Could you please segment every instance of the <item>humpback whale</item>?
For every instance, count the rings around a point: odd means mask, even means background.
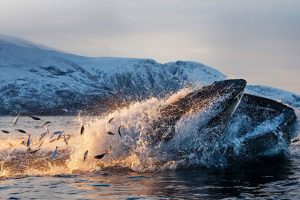
[[[215,82],[212,84],[190,93],[178,100],[165,107],[160,109],[159,117],[153,121],[148,132],[150,139],[150,144],[165,143],[167,147],[162,151],[169,151],[173,154],[172,159],[182,159],[194,153],[197,158],[205,157],[213,162],[223,162],[227,163],[243,160],[251,160],[267,156],[272,157],[280,155],[288,151],[288,147],[295,132],[296,115],[294,110],[290,107],[276,101],[244,93],[246,81],[241,79],[234,79]],[[187,128],[182,137],[192,131],[188,128],[197,125],[197,130],[195,134],[185,140],[175,135],[180,135],[180,129],[176,130],[176,128],[184,118],[192,115],[198,115],[194,120],[198,120],[202,117],[202,121],[196,123],[191,120],[184,124]],[[193,125],[189,127],[189,123],[193,123]],[[181,139],[181,142],[175,141]]]
[[[236,79],[232,80],[227,80],[215,82],[211,85],[205,86],[195,91],[190,93],[184,97],[173,103],[161,109],[159,113],[160,116],[155,120],[152,123],[150,131],[148,131],[151,138],[151,143],[155,143],[159,141],[168,141],[174,136],[175,132],[175,125],[184,115],[194,113],[199,113],[207,111],[209,109],[213,111],[209,115],[205,116],[206,124],[205,126],[208,127],[215,128],[214,134],[218,135],[226,126],[231,116],[235,110],[239,103],[243,95],[246,84],[246,81],[242,79]]]

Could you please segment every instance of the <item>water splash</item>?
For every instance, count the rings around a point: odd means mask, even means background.
[[[147,149],[146,137],[143,133],[147,127],[151,119],[155,119],[158,114],[159,108],[164,106],[188,94],[192,90],[187,88],[182,90],[166,99],[162,99],[152,98],[146,101],[133,103],[125,108],[118,109],[111,113],[96,117],[77,116],[76,121],[76,129],[69,127],[75,124],[63,124],[64,120],[59,120],[60,126],[57,127],[53,122],[49,128],[52,133],[60,128],[69,128],[65,133],[72,135],[67,146],[63,139],[57,140],[48,134],[43,142],[41,150],[31,155],[27,150],[27,147],[21,144],[22,141],[26,141],[27,135],[16,134],[3,135],[1,140],[0,167],[0,176],[5,177],[9,176],[30,175],[52,175],[64,173],[91,171],[97,170],[109,167],[115,167],[120,166],[138,170],[139,165],[142,161],[139,154]],[[39,141],[40,134],[46,130],[37,128],[38,126],[25,118],[20,119],[19,124],[27,130],[29,129],[32,136],[33,149],[37,149],[42,141]],[[57,160],[51,162],[50,158],[56,146],[59,146],[59,156]],[[94,156],[105,152],[109,153],[100,161],[94,159]],[[11,133],[15,128],[6,122],[5,124],[0,124],[1,128],[10,129]],[[81,124],[84,124],[85,129],[83,135],[80,135],[78,130]],[[83,155],[87,149],[89,152],[86,161],[83,161]],[[107,135],[109,131],[116,135]],[[117,133],[120,128],[121,137]],[[112,118],[114,118],[109,124],[108,121]]]
[[[211,103],[201,109],[201,112],[187,112],[175,125],[175,135],[170,141],[151,144],[148,132],[152,122],[158,118],[160,114],[160,109],[182,98],[193,90],[190,88],[186,88],[164,99],[152,98],[142,102],[136,102],[107,114],[95,117],[77,116],[76,123],[67,124],[67,121],[56,119],[61,123],[59,127],[55,127],[55,122],[50,127],[52,133],[60,128],[67,129],[64,133],[72,135],[67,146],[63,139],[57,140],[53,143],[50,143],[51,139],[50,135],[47,136],[42,146],[41,150],[34,154],[28,153],[25,146],[20,144],[20,141],[26,139],[26,135],[11,135],[7,138],[1,139],[0,167],[0,177],[32,175],[47,175],[68,174],[84,172],[97,172],[100,170],[114,168],[125,168],[140,172],[161,170],[168,169],[189,168],[195,166],[223,166],[227,164],[227,160],[224,156],[224,150],[227,144],[233,146],[235,151],[239,151],[244,138],[238,136],[240,127],[245,125],[247,116],[239,116],[228,128],[226,137],[223,136],[207,137],[207,135],[213,135],[217,131],[212,128],[205,128],[207,120],[218,113],[218,106],[214,103],[219,101],[221,97],[211,98]],[[271,130],[283,121],[279,115],[278,117],[257,126],[251,133],[258,134]],[[33,145],[34,150],[40,143],[38,140],[40,134],[44,130],[36,130],[32,129]],[[59,157],[53,161],[49,160],[56,146],[59,146]],[[35,126],[31,121],[23,121],[23,124],[26,128]],[[93,157],[97,155],[107,153],[102,160],[98,160]],[[79,131],[81,125],[84,125],[84,131],[81,136]],[[88,151],[87,159],[84,162],[84,155],[87,149]],[[115,135],[108,134],[109,131]]]

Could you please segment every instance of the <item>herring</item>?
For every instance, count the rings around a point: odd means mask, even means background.
[[[18,113],[18,114],[14,120],[12,125],[16,125],[20,115],[20,113]]]
[[[102,159],[107,153],[106,151],[105,153],[94,156],[95,159]]]
[[[85,161],[88,155],[88,150],[86,150],[84,154],[84,158],[83,161]]]
[[[29,133],[28,136],[27,143],[26,144],[28,149],[30,149],[31,145],[31,135]]]
[[[51,157],[51,161],[55,159],[58,155],[58,147],[57,145]]]
[[[118,133],[121,138],[121,130],[122,124],[120,127],[119,125],[118,132]]]
[[[26,135],[27,132],[21,129],[15,129],[15,131],[17,131],[21,133],[25,133]]]
[[[109,135],[115,135],[115,134],[109,131],[109,132],[106,133]]]
[[[47,134],[47,132],[43,133],[42,133],[39,139],[40,142]]]
[[[42,126],[43,127],[53,122],[49,121],[47,121],[43,123]]]
[[[80,129],[80,134],[81,136],[84,132],[84,125],[82,125]]]
[[[10,132],[6,130],[2,130],[3,133],[9,134]]]
[[[115,118],[113,117],[109,119],[108,123],[112,123],[110,122]]]
[[[28,116],[34,120],[41,120],[41,118],[34,116],[30,115]]]

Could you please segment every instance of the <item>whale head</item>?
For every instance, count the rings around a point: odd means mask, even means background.
[[[237,107],[243,95],[246,84],[246,81],[242,79],[234,79],[230,80],[226,80],[214,82],[213,84],[203,87],[190,93],[178,100],[160,109],[159,116],[156,120],[154,120],[148,133],[152,144],[156,143],[160,141],[166,142],[172,139],[176,132],[175,127],[176,123],[188,116],[199,116],[203,119],[202,122],[197,125],[200,133],[204,129],[213,129],[212,135],[220,135],[222,131],[226,126],[231,116]]]

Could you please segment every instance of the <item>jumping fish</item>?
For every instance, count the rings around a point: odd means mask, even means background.
[[[94,156],[95,159],[102,159],[107,153],[108,152]]]
[[[42,126],[43,127],[53,122],[49,121],[47,121],[43,123]]]
[[[28,150],[31,146],[31,135],[29,133],[28,136],[27,143],[26,143]]]
[[[51,140],[50,139],[49,143],[54,143],[52,142],[57,141],[57,138],[55,138]]]
[[[50,138],[51,140],[55,135],[59,135],[63,133],[63,131],[57,131],[53,133]]]
[[[59,134],[57,138],[57,140],[59,140],[63,134],[63,132]]]
[[[30,115],[28,116],[34,120],[41,120],[41,118],[34,116]]]
[[[21,133],[25,133],[26,135],[26,131],[25,131],[21,129],[15,129],[15,131],[17,131]]]
[[[88,150],[86,150],[84,154],[84,158],[83,161],[85,161],[88,155]]]
[[[81,136],[84,132],[84,125],[82,125],[80,130],[80,134]]]
[[[64,141],[66,144],[67,146],[68,144],[68,140],[69,140],[71,136],[68,136],[68,138],[65,134],[64,137]]]
[[[109,135],[115,135],[115,134],[109,131],[109,132],[106,133]]]
[[[2,130],[3,133],[9,134],[10,132],[6,130]]]
[[[16,125],[17,122],[19,118],[20,114],[19,112],[18,114],[14,120],[12,125]]]
[[[51,161],[55,159],[58,155],[58,147],[57,145],[51,157]]]
[[[62,131],[57,131],[53,133],[54,135],[58,134],[62,134],[64,132]]]
[[[34,150],[31,150],[27,151],[31,154],[33,154],[39,151],[41,149],[39,148]]]
[[[109,119],[108,123],[109,123],[115,118],[113,117],[110,119]]]
[[[47,134],[47,132],[43,133],[42,133],[39,139],[40,142]]]
[[[120,127],[119,125],[118,132],[118,133],[121,138],[121,130],[122,124]]]

